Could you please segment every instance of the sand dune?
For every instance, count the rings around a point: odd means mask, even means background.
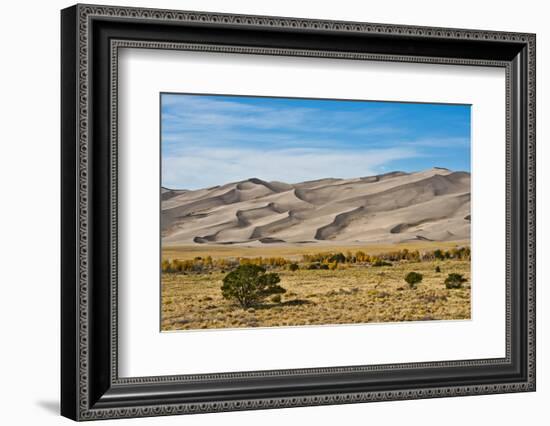
[[[267,182],[256,178],[198,190],[178,190],[162,188],[161,195],[162,214],[161,221],[163,245],[194,244],[273,244],[310,242],[321,245],[328,242],[357,243],[394,243],[418,240],[449,241],[470,239],[470,173],[454,172],[439,167],[415,173],[393,172],[381,175],[348,179],[329,178],[293,184],[281,182]]]

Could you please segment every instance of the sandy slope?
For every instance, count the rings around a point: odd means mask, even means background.
[[[416,173],[396,172],[364,178],[342,179],[330,178],[294,184],[263,181],[257,178],[194,191],[161,189],[162,211],[161,215],[163,244],[172,245],[196,243],[201,244],[254,244],[347,242],[378,243],[401,242],[416,240],[452,241],[470,239],[470,173],[434,168]]]

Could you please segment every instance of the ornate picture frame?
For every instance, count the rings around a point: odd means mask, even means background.
[[[394,400],[535,391],[535,34],[347,22],[87,5],[77,5],[61,11],[62,89],[61,155],[62,231],[61,333],[62,337],[61,414],[74,420],[152,416]],[[118,112],[118,53],[120,48],[203,51],[229,53],[395,62],[500,67],[506,71],[506,332],[506,357],[482,359],[312,368],[143,377],[119,377],[117,294],[118,225],[117,122]]]

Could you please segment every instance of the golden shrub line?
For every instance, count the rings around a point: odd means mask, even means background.
[[[355,253],[348,251],[344,254],[340,252],[336,253],[332,252],[323,252],[312,254],[306,254],[302,255],[303,262],[311,263],[314,262],[327,263],[336,261],[339,263],[375,263],[380,260],[393,261],[406,260],[416,262],[450,259],[461,260],[470,260],[471,256],[471,252],[470,247],[459,247],[446,250],[437,249],[430,251],[424,251],[403,249],[374,255],[370,255],[362,251],[356,251]]]
[[[199,273],[206,271],[233,269],[240,265],[255,265],[270,268],[283,268],[296,263],[312,265],[323,265],[323,269],[344,269],[349,265],[356,264],[375,265],[385,261],[401,261],[418,262],[450,259],[459,260],[471,260],[471,247],[459,247],[446,250],[437,249],[429,251],[424,251],[403,249],[374,255],[370,255],[360,250],[355,252],[349,251],[345,253],[339,252],[322,252],[310,254],[303,254],[300,262],[282,257],[250,257],[222,258],[214,259],[210,256],[185,260],[171,259],[163,259],[161,266],[162,272],[172,273],[195,272]]]

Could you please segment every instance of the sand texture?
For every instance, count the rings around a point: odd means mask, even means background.
[[[377,176],[342,179],[330,178],[300,183],[266,182],[256,178],[198,190],[178,190],[161,188],[161,223],[163,246],[223,244],[231,245],[314,244],[322,245],[339,243],[350,244],[366,244],[399,243],[417,241],[449,241],[468,240],[470,236],[470,174],[466,172],[454,172],[440,167],[414,173],[394,172]]]

